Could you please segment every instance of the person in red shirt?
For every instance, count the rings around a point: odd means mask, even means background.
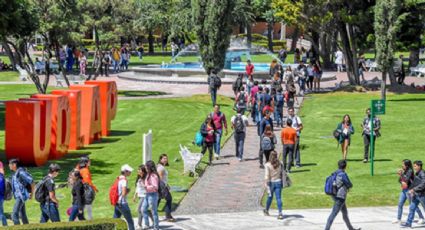
[[[294,147],[297,140],[297,135],[296,131],[292,126],[292,119],[287,119],[286,122],[286,127],[282,129],[281,134],[281,139],[283,146],[283,157],[284,169],[288,172],[290,172],[293,163],[294,157]],[[287,161],[287,158],[289,154],[289,161]]]
[[[212,162],[213,152],[213,146],[215,142],[215,138],[216,128],[213,120],[211,115],[209,115],[206,119],[204,123],[202,124],[200,132],[204,138],[204,139],[201,152],[203,156],[204,155],[208,148],[209,156],[209,164],[210,166]]]
[[[252,76],[254,72],[254,65],[252,65],[250,60],[247,60],[247,64],[245,68],[247,76],[248,76],[248,78],[252,77]]]
[[[214,146],[215,158],[218,159],[220,155],[221,142],[221,138],[223,134],[223,127],[225,130],[225,135],[227,135],[228,131],[227,123],[225,114],[224,113],[220,111],[220,105],[216,104],[214,107],[214,110],[211,116],[213,120],[216,129],[215,132],[215,139]]]

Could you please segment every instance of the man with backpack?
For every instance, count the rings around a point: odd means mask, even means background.
[[[296,114],[295,116],[294,108],[292,107],[288,109],[288,115],[290,116],[287,118],[292,120],[292,128],[294,128],[297,132],[297,140],[294,147],[295,158],[296,164],[296,168],[301,167],[300,152],[300,135],[302,128],[303,130],[303,125],[301,120]]]
[[[246,110],[247,104],[249,97],[248,98],[248,93],[245,92],[245,88],[243,86],[240,88],[240,92],[236,95],[235,103],[235,107],[237,110],[241,109],[241,113],[244,114]]]
[[[29,224],[26,212],[25,203],[29,198],[31,200],[34,189],[34,184],[32,176],[26,171],[26,169],[21,166],[19,159],[14,158],[9,160],[9,169],[13,172],[11,181],[12,187],[12,192],[15,199],[15,202],[12,213],[12,219],[15,226],[20,224],[19,218],[21,218],[23,224]]]
[[[4,204],[6,189],[6,179],[4,173],[4,169],[3,164],[0,160],[0,219],[2,223],[3,226],[7,226],[7,221],[4,212],[3,204]]]
[[[243,74],[239,74],[236,80],[233,82],[232,87],[232,88],[234,92],[235,96],[237,95],[241,88],[242,86],[243,88]]]
[[[275,105],[274,112],[274,118],[276,121],[277,126],[279,126],[283,127],[283,116],[284,98],[282,86],[277,89],[277,93],[274,96],[274,103],[275,101],[274,107]]]
[[[334,205],[331,213],[327,221],[326,225],[325,230],[329,230],[335,218],[338,214],[341,210],[343,217],[343,219],[349,230],[360,230],[360,228],[355,228],[352,226],[348,216],[348,212],[345,201],[348,193],[349,189],[353,187],[353,186],[346,172],[345,172],[347,164],[346,160],[340,160],[338,163],[338,170],[333,173],[332,175],[327,178],[325,186],[325,190],[326,194],[330,195],[334,201]]]
[[[412,198],[411,205],[410,203],[408,217],[406,223],[400,225],[403,227],[411,228],[414,217],[416,210],[420,202],[425,208],[425,173],[422,168],[423,166],[423,162],[418,160],[414,162],[413,166],[415,175],[414,174],[414,179],[412,184],[410,188],[409,189],[409,193]]]
[[[44,196],[44,200],[38,200],[42,202],[40,202],[41,214],[40,223],[46,223],[49,219],[53,222],[60,222],[60,216],[58,208],[59,206],[59,202],[57,198],[56,198],[54,177],[55,179],[59,174],[60,166],[54,163],[49,166],[48,174],[38,185],[36,191],[36,198],[38,199],[40,192]]]
[[[238,108],[237,115],[235,115],[231,118],[232,128],[234,131],[234,135],[236,147],[236,156],[240,162],[241,160],[242,162],[243,158],[244,143],[246,135],[246,128],[248,125],[248,119],[244,114],[244,109],[240,108]]]
[[[227,135],[228,131],[227,122],[226,117],[224,113],[220,111],[220,105],[216,104],[214,107],[214,111],[211,113],[211,117],[214,123],[216,129],[214,146],[213,146],[215,154],[216,159],[218,159],[220,155],[221,145],[221,138],[223,134],[223,127],[225,130],[225,135]]]
[[[216,103],[217,93],[217,91],[221,86],[221,80],[219,76],[218,77],[217,72],[216,70],[212,70],[211,73],[208,78],[209,91],[211,95],[212,103],[213,107]]]
[[[133,168],[126,164],[121,167],[121,174],[115,181],[111,188],[109,193],[111,204],[114,205],[114,213],[113,218],[119,218],[123,215],[128,225],[128,230],[135,230],[134,223],[131,212],[127,200],[127,196],[130,190],[128,187],[128,182],[127,178],[132,174]]]
[[[271,127],[271,131],[273,132],[273,121],[271,117],[270,116],[271,114],[269,110],[265,111],[265,116],[258,124],[257,130],[260,137],[260,143],[259,158],[260,168],[264,168],[263,161],[263,156],[264,152],[262,148],[262,144],[261,144],[263,133],[264,135],[265,130],[268,125]]]

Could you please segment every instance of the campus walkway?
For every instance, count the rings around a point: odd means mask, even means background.
[[[323,230],[326,224],[326,221],[331,211],[331,206],[327,209],[317,209],[283,210],[284,220],[277,220],[277,211],[271,211],[270,216],[265,217],[261,211],[256,211],[232,213],[205,214],[193,215],[175,215],[177,222],[173,224],[166,222],[161,222],[160,225],[163,229],[174,230],[180,229],[189,230],[277,230],[281,229],[290,230]],[[397,212],[397,207],[380,207],[358,208],[352,208],[348,207],[349,217],[354,227],[361,227],[362,230],[393,230],[400,229],[399,224],[391,224]],[[340,213],[335,220],[331,230],[345,230],[347,229],[342,219],[342,215]],[[414,229],[424,229],[425,226],[414,223]],[[407,217],[408,208],[407,205],[404,210],[403,218]],[[205,197],[204,202],[215,199],[212,197]],[[285,196],[283,200],[285,204]]]

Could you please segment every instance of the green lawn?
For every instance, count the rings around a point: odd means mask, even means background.
[[[396,172],[401,166],[401,161],[406,158],[413,160],[425,160],[423,153],[425,146],[424,132],[425,126],[425,95],[389,95],[387,99],[386,115],[379,116],[382,122],[381,137],[377,140],[376,149],[375,176],[370,176],[370,164],[362,164],[363,154],[363,140],[361,134],[362,130],[360,126],[365,114],[365,110],[370,104],[370,99],[379,99],[378,94],[360,93],[334,93],[328,94],[314,95],[307,97],[301,111],[301,118],[305,127],[301,135],[302,151],[302,163],[305,167],[294,169],[294,173],[290,174],[294,186],[284,190],[283,194],[284,209],[330,207],[331,199],[324,194],[324,182],[326,177],[337,168],[337,161],[342,158],[341,150],[332,136],[333,131],[341,120],[344,114],[350,114],[355,128],[355,132],[348,154],[348,165],[347,172],[354,186],[348,196],[348,206],[374,206],[397,205],[400,188]]]
[[[19,76],[18,72],[10,71],[0,71],[0,82],[7,81],[19,81]]]
[[[153,158],[156,162],[158,157],[161,153],[169,154],[170,164],[169,173],[171,186],[177,186],[187,190],[196,179],[183,174],[183,163],[180,158],[178,144],[184,144],[196,152],[200,152],[199,148],[194,148],[191,143],[197,131],[211,108],[210,97],[206,95],[202,95],[189,98],[171,99],[159,99],[119,101],[118,114],[112,125],[112,132],[110,137],[104,138],[101,142],[90,145],[81,150],[72,152],[62,159],[53,162],[59,163],[63,169],[57,181],[58,184],[65,183],[68,172],[74,167],[80,156],[89,154],[92,161],[92,168],[93,180],[100,190],[94,204],[94,218],[112,217],[113,210],[109,203],[108,193],[115,177],[119,175],[121,165],[127,163],[136,169],[142,161],[142,135],[152,128],[153,134]],[[13,99],[35,93],[35,87],[30,85],[5,86],[0,84],[0,100]],[[60,211],[62,220],[67,220],[65,211],[71,204],[70,189],[64,188],[57,191],[60,202]],[[38,204],[34,201],[28,201],[27,211],[31,222],[38,222],[40,215]],[[4,147],[4,108],[0,108],[0,158],[5,162]],[[47,171],[47,166],[36,168],[28,168],[38,182]],[[231,100],[220,96],[219,102],[223,103],[222,109],[230,117],[232,113]],[[173,201],[174,205],[180,202],[186,192],[173,192]],[[137,174],[133,174],[129,179],[132,194],[135,190],[134,182]],[[5,202],[5,213],[11,213],[13,202]],[[136,203],[131,202],[130,206],[135,217]],[[200,166],[205,167],[206,159]]]

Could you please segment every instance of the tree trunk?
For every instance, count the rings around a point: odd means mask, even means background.
[[[252,46],[252,28],[251,23],[248,23],[247,27],[246,25],[246,30],[247,44],[248,48],[251,48]]]
[[[320,44],[321,49],[320,50],[320,55],[323,61],[322,66],[323,68],[327,69],[331,69],[333,65],[332,60],[332,40],[331,36],[327,33],[326,32],[322,32],[320,38]]]
[[[384,70],[382,73],[381,89],[381,98],[382,100],[386,100],[386,76],[387,74]]]
[[[414,48],[412,49],[410,49],[409,60],[408,68],[415,67],[419,64],[419,50]]]
[[[295,51],[297,45],[298,39],[300,33],[300,29],[297,27],[296,27],[292,35],[292,41],[290,49],[291,52]]]
[[[395,86],[398,85],[397,79],[396,79],[393,67],[393,64],[392,64],[388,71],[390,82],[391,86]]]
[[[17,61],[15,56],[9,46],[6,42],[2,42],[2,46],[4,49],[6,53],[9,58],[13,70],[16,70],[16,66],[18,63],[18,61]]]
[[[96,48],[96,50],[99,49],[100,45],[100,41],[99,36],[97,29],[97,28],[98,27],[94,26],[93,30],[95,42]]]
[[[280,40],[283,41],[286,39],[286,24],[283,20],[281,23],[281,27]]]
[[[270,52],[273,52],[273,22],[268,22],[267,25],[267,34],[268,44],[268,48]]]
[[[356,54],[353,51],[351,44],[349,35],[347,29],[348,29],[345,23],[343,22],[339,22],[338,25],[338,31],[339,29],[342,45],[343,51],[346,61],[346,69],[350,84],[353,85],[360,85],[359,76],[357,58],[353,56]]]
[[[154,54],[154,42],[153,31],[151,30],[149,30],[148,40],[149,46],[148,50],[149,54]]]
[[[360,84],[360,78],[358,64],[358,58],[357,60],[358,55],[357,51],[357,47],[355,39],[353,26],[348,23],[346,23],[346,25],[348,33],[349,43],[351,44],[352,60],[353,63],[351,64],[355,67],[354,69],[354,73],[355,79],[357,84]]]

